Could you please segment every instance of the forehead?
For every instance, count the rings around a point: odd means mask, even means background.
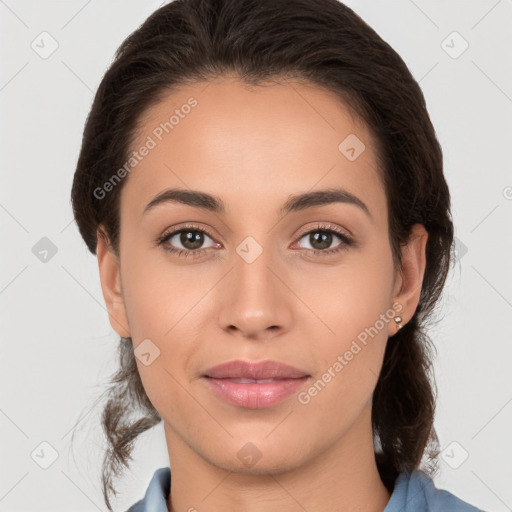
[[[139,215],[154,196],[166,188],[178,187],[200,190],[225,198],[228,212],[236,207],[261,206],[263,197],[267,206],[274,202],[277,209],[289,195],[320,188],[341,187],[360,197],[364,196],[371,210],[385,209],[385,196],[376,161],[374,140],[369,130],[334,93],[305,82],[291,81],[250,86],[235,78],[223,77],[210,81],[184,86],[167,94],[139,118],[135,140],[130,149],[140,154],[128,177],[122,192],[121,207]],[[151,149],[142,151],[144,146]]]

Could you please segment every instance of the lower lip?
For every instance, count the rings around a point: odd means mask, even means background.
[[[268,408],[277,404],[300,389],[309,378],[309,375],[302,378],[284,379],[266,383],[241,383],[228,379],[219,379],[207,377],[204,378],[215,393],[229,403],[236,406],[254,409]]]

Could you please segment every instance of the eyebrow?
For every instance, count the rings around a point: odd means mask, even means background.
[[[363,210],[371,219],[372,217],[368,208],[364,202],[356,196],[342,188],[331,188],[327,189],[304,193],[290,196],[283,205],[280,210],[280,215],[283,216],[289,213],[301,211],[305,209],[335,203],[341,203],[352,204]],[[201,191],[186,189],[166,189],[155,197],[145,208],[143,214],[153,209],[158,205],[166,203],[180,203],[212,212],[222,214],[226,213],[226,208],[224,203],[221,198]]]

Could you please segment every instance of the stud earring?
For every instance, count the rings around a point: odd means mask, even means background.
[[[397,329],[399,330],[403,327],[402,322],[402,317],[400,316],[395,316],[394,319],[397,325]]]

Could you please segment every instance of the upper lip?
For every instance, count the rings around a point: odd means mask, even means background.
[[[245,378],[258,380],[271,379],[301,378],[309,375],[305,372],[299,369],[277,361],[271,360],[267,360],[259,362],[252,362],[241,360],[233,360],[215,366],[207,370],[204,376],[215,378]]]

